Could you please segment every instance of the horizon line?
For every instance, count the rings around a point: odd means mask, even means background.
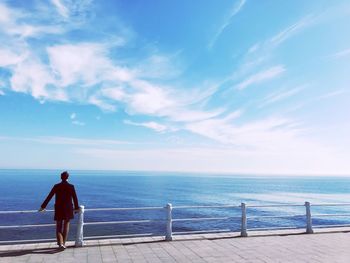
[[[201,171],[179,171],[173,170],[175,171],[167,170],[139,170],[117,169],[79,169],[75,168],[71,169],[47,168],[6,168],[0,167],[0,171],[3,170],[30,170],[53,171],[60,171],[67,170],[65,171],[92,172],[120,172],[143,173],[141,172],[150,173],[174,173],[180,176],[186,176],[186,174],[196,175],[219,176],[231,177],[235,176],[252,177],[334,177],[350,177],[350,174],[316,174],[308,173],[302,174],[280,173],[259,173],[237,172],[226,172],[220,171],[222,172],[207,171],[209,172]],[[183,175],[180,173],[187,173]]]

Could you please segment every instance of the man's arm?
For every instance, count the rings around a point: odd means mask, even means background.
[[[74,208],[75,210],[79,210],[79,207],[78,200],[74,186],[72,188],[72,196],[74,204]]]
[[[41,208],[44,209],[45,209],[47,205],[50,201],[55,193],[55,185],[51,190],[49,194],[43,203],[42,202]]]

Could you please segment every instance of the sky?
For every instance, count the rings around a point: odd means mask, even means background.
[[[282,1],[272,0],[256,1],[250,0],[194,1],[90,0],[12,1],[0,0],[0,168],[31,169],[47,169],[140,170],[269,175],[350,175],[350,2],[346,0],[290,0]]]

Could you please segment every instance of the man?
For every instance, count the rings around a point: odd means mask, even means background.
[[[69,226],[70,220],[74,218],[74,213],[78,212],[79,208],[77,196],[75,190],[74,185],[68,183],[69,172],[65,171],[61,173],[61,183],[55,184],[54,186],[45,200],[42,204],[39,211],[44,211],[54,194],[55,196],[55,210],[54,219],[56,222],[56,233],[57,243],[61,249],[65,249],[66,247],[65,245],[69,231]],[[74,211],[73,209],[72,198],[74,203]]]

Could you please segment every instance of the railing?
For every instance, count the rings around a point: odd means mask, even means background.
[[[309,201],[302,204],[288,204],[266,205],[246,205],[244,202],[239,205],[226,205],[204,206],[173,206],[169,203],[163,207],[145,207],[123,208],[96,208],[86,209],[81,205],[78,213],[77,228],[75,246],[80,247],[84,245],[84,239],[89,239],[138,236],[152,236],[152,233],[144,234],[119,235],[103,236],[94,236],[84,237],[84,226],[91,225],[122,224],[143,223],[164,222],[167,231],[164,234],[165,240],[170,241],[173,239],[173,235],[200,233],[223,232],[230,232],[230,229],[196,231],[174,232],[172,228],[173,222],[193,221],[230,220],[240,220],[240,236],[244,237],[248,237],[248,231],[256,230],[297,229],[302,227],[288,227],[266,228],[248,228],[248,219],[259,219],[287,218],[304,217],[305,221],[304,231],[309,234],[313,233],[313,228],[338,227],[350,227],[350,224],[332,225],[313,225],[312,218],[335,217],[350,217],[350,214],[311,214],[311,205]],[[92,211],[144,211],[146,210],[158,210],[165,211],[166,219],[149,219],[137,220],[115,221],[89,222],[84,222],[84,213]],[[185,218],[173,218],[173,209],[212,209],[214,208],[237,208],[241,210],[241,216]],[[255,208],[261,209],[266,208],[273,208],[275,207],[305,207],[305,213],[301,214],[287,215],[270,215],[248,216],[247,210]],[[23,228],[42,227],[55,226],[55,224],[38,224],[34,225],[18,225],[0,226],[0,229]],[[37,213],[37,210],[28,210],[24,211],[0,211],[0,214],[14,214]],[[335,206],[350,206],[350,203],[343,203],[341,204],[313,204],[312,207],[317,207],[326,206],[330,207]],[[0,241],[0,244],[3,243],[37,241],[51,241],[54,239],[42,239],[40,240],[27,240],[5,241]],[[55,210],[45,210],[52,213]]]

